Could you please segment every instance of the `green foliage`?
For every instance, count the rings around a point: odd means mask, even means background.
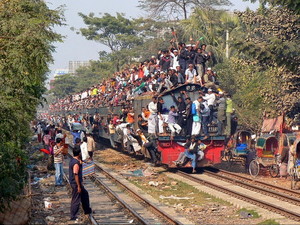
[[[52,43],[61,39],[61,36],[52,31],[53,26],[58,25],[62,25],[61,14],[61,10],[50,10],[44,2],[40,0],[5,0],[0,2],[0,90],[0,164],[1,171],[0,188],[0,211],[4,209],[3,203],[12,201],[20,192],[25,182],[25,169],[26,155],[24,151],[27,138],[30,133],[29,126],[29,122],[34,118],[37,106],[40,102],[44,90],[44,83],[48,69],[48,63],[52,61],[52,53],[54,49]]]
[[[106,13],[101,17],[95,17],[93,13],[86,15],[79,13],[87,27],[88,28],[80,28],[81,34],[89,40],[97,41],[109,47],[111,51],[118,51],[124,48],[131,48],[138,44],[141,44],[142,42],[141,38],[138,36],[136,34],[132,21],[124,17],[122,14],[118,13],[115,17],[107,13]]]
[[[238,14],[245,29],[245,33],[244,37],[235,38],[234,42],[234,46],[237,50],[237,54],[242,60],[255,62],[262,72],[263,70],[267,80],[266,85],[260,92],[264,99],[264,103],[268,103],[268,107],[265,108],[265,115],[273,117],[279,114],[285,114],[288,122],[290,125],[300,112],[298,97],[300,93],[300,70],[299,66],[300,54],[300,50],[298,46],[300,45],[299,31],[300,27],[300,16],[287,9],[272,7],[274,8],[259,10],[256,12],[250,11],[246,11]]]
[[[261,126],[262,118],[262,114],[261,110],[266,106],[263,101],[263,98],[260,92],[264,87],[267,79],[264,75],[255,64],[247,63],[242,60],[235,58],[231,58],[230,60],[216,66],[216,69],[218,72],[222,88],[233,96],[234,108],[235,108],[239,118],[239,123],[246,128],[250,129],[254,132],[258,132]]]
[[[281,6],[294,11],[295,13],[299,15],[300,13],[300,1],[298,0],[259,0],[260,3],[264,5],[268,3],[272,6]],[[253,3],[258,1],[256,0],[250,0]],[[243,0],[246,1],[250,1],[248,0]]]
[[[53,84],[54,88],[52,89],[51,89],[50,93],[54,93],[58,98],[62,98],[67,95],[75,92],[77,82],[76,78],[72,75],[68,74],[64,75],[62,75],[56,78]]]

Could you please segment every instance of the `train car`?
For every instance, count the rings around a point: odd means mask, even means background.
[[[180,153],[184,151],[184,145],[189,137],[181,135],[176,135],[171,137],[170,132],[165,135],[157,136],[157,148],[160,155],[160,159],[161,163],[169,167],[178,167],[172,162],[177,159]],[[217,136],[217,127],[216,118],[214,118],[213,125],[209,125],[209,138],[203,140],[204,136],[198,135],[195,140],[201,139],[203,143],[209,146],[204,151],[204,158],[198,162],[198,167],[217,164],[221,163],[221,153],[224,149],[224,145],[226,137],[223,135]],[[192,101],[196,100],[199,95],[199,91],[203,91],[201,85],[197,84],[185,84],[166,92],[159,96],[164,99],[164,103],[163,108],[167,115],[169,109],[172,105],[176,106],[176,104],[173,100],[172,95],[176,98],[180,95],[182,91],[185,91]],[[70,112],[68,114],[83,114],[87,113],[92,115],[97,114],[105,120],[109,114],[120,114],[122,111],[122,106],[117,106],[115,107],[100,107],[96,109],[87,109]],[[135,97],[133,104],[135,121],[133,125],[136,130],[138,127],[137,119],[138,115],[142,113],[142,107],[146,107],[151,102],[153,95],[143,95]],[[110,139],[110,136],[104,127],[100,127],[95,136],[106,139]],[[119,148],[124,148],[122,135],[115,135],[114,142],[118,144]],[[191,167],[191,163],[187,163],[184,167]],[[61,111],[56,113],[62,115]]]

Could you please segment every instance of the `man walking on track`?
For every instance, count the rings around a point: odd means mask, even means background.
[[[92,213],[92,211],[90,207],[89,196],[88,192],[87,191],[84,187],[82,183],[82,166],[81,162],[80,149],[78,148],[74,148],[73,153],[73,157],[70,162],[69,167],[69,176],[70,184],[72,188],[72,193],[71,208],[70,213],[71,211],[71,220],[77,220],[78,222],[77,216],[78,210],[79,212],[80,202],[81,202],[83,210],[85,215],[88,215]]]

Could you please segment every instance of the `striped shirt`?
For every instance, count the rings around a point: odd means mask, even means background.
[[[57,155],[55,155],[59,150],[60,149],[56,144],[54,147],[54,163],[63,163],[63,156],[62,151]]]

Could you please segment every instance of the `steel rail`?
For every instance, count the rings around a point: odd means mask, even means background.
[[[297,197],[300,198],[300,192],[299,192],[285,188],[277,186],[275,186],[271,184],[264,182],[256,180],[252,178],[250,178],[233,173],[228,171],[219,169],[218,172],[221,172],[219,173],[223,174],[236,177],[238,179],[242,179],[242,180],[256,184],[257,184],[273,189],[279,190],[281,191]],[[205,173],[209,172],[208,173],[210,174],[213,173],[217,174],[216,173],[211,171],[208,169],[204,169]]]
[[[133,196],[135,198],[139,201],[141,202],[152,210],[170,224],[178,225],[182,225],[182,224],[179,220],[173,219],[170,215],[158,208],[153,204],[149,201],[134,191],[132,190],[124,184],[121,181],[114,177],[108,172],[95,162],[94,163],[94,164],[96,168],[99,172],[101,172],[107,177],[115,183],[120,186]],[[133,209],[125,202],[121,199],[104,183],[99,179],[98,179],[94,176],[92,176],[92,180],[99,185],[101,185],[105,191],[106,189],[109,194],[109,195],[116,199],[125,208],[135,217],[143,224],[150,224],[145,220]],[[72,157],[70,153],[68,153],[68,157]],[[70,144],[68,148],[73,148]]]
[[[279,214],[292,219],[296,221],[300,221],[300,213],[296,213],[292,211],[286,209],[280,206],[258,199],[249,196],[245,194],[240,193],[212,182],[204,180],[198,177],[195,177],[189,174],[185,173],[181,171],[177,171],[177,173],[181,176],[197,183],[202,184],[211,188],[217,190],[235,197],[236,198],[246,201]]]
[[[183,224],[179,221],[175,219],[174,219],[168,214],[157,207],[148,200],[143,197],[134,191],[132,190],[122,182],[116,178],[100,166],[96,163],[95,162],[95,167],[96,167],[98,171],[102,172],[104,175],[110,179],[115,183],[116,183],[123,188],[135,198],[142,202],[144,202],[142,203],[151,209],[151,210],[155,211],[155,213],[160,215],[164,220],[171,224],[180,225],[182,225]]]
[[[122,205],[125,209],[129,211],[130,214],[140,222],[140,223],[145,225],[149,223],[143,218],[129,205],[124,201],[113,191],[103,182],[99,179],[92,175],[91,180],[94,182],[99,186],[110,196]]]
[[[254,184],[248,183],[234,178],[228,177],[225,176],[220,174],[209,171],[205,171],[205,174],[207,174],[210,176],[212,176],[225,181],[232,183],[245,188],[248,189],[252,190],[256,192],[261,192],[267,195],[272,197],[277,198],[284,201],[290,202],[298,206],[300,205],[300,198],[297,198],[283,193],[277,192],[271,189],[267,189],[263,187],[259,186],[257,186]]]

